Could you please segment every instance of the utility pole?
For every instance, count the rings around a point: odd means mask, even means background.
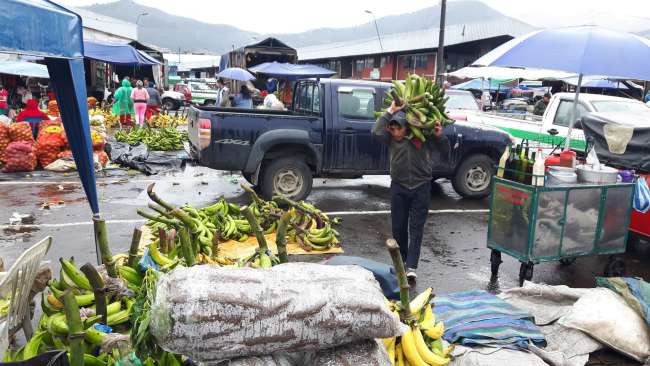
[[[445,28],[446,6],[446,0],[441,0],[441,9],[439,31],[439,37],[438,48],[436,58],[437,63],[436,66],[436,81],[438,85],[442,87],[443,83],[442,75],[445,71],[444,56],[444,42]]]

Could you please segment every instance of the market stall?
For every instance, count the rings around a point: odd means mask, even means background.
[[[8,33],[0,41],[0,52],[23,54],[43,57],[50,77],[50,83],[55,92],[61,116],[83,187],[93,214],[97,216],[99,212],[93,164],[92,144],[90,134],[83,63],[83,48],[81,18],[77,15],[60,6],[45,0],[30,1],[22,0],[9,0],[4,3],[3,13],[4,25],[7,29],[21,29],[21,31]],[[29,18],[25,18],[24,14],[30,14]]]

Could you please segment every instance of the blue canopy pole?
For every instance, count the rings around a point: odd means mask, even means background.
[[[90,134],[89,116],[87,106],[84,65],[82,59],[72,59],[46,58],[50,81],[55,93],[63,124],[74,158],[77,170],[94,216],[98,217],[99,213],[92,146]]]

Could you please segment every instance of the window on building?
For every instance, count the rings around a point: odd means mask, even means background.
[[[372,58],[366,58],[365,61],[365,67],[366,69],[370,69],[374,68],[374,59]]]
[[[390,56],[384,56],[380,58],[380,68],[384,68],[388,63],[389,65],[391,61]]]
[[[361,72],[364,70],[365,64],[364,60],[356,60],[355,63],[355,71],[357,72]]]
[[[413,58],[415,58],[415,68],[427,68],[428,62],[428,55],[417,55]]]
[[[412,56],[404,56],[403,59],[403,68],[406,69],[413,69],[414,67],[414,57]]]

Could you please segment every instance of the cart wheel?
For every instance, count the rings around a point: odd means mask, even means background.
[[[576,261],[577,258],[575,257],[571,257],[573,258],[563,258],[559,260],[560,264],[564,266],[568,266],[572,264]]]
[[[502,262],[501,256],[501,252],[497,250],[493,249],[492,249],[490,258],[491,268],[491,277],[495,279],[498,275],[499,267]]]
[[[611,256],[605,268],[604,273],[604,277],[624,277],[626,270],[625,262],[621,259],[613,256]]]
[[[520,267],[519,280],[519,285],[523,287],[524,280],[526,280],[530,281],[532,278],[533,274],[533,270],[534,264],[531,262],[524,263],[522,262]]]

